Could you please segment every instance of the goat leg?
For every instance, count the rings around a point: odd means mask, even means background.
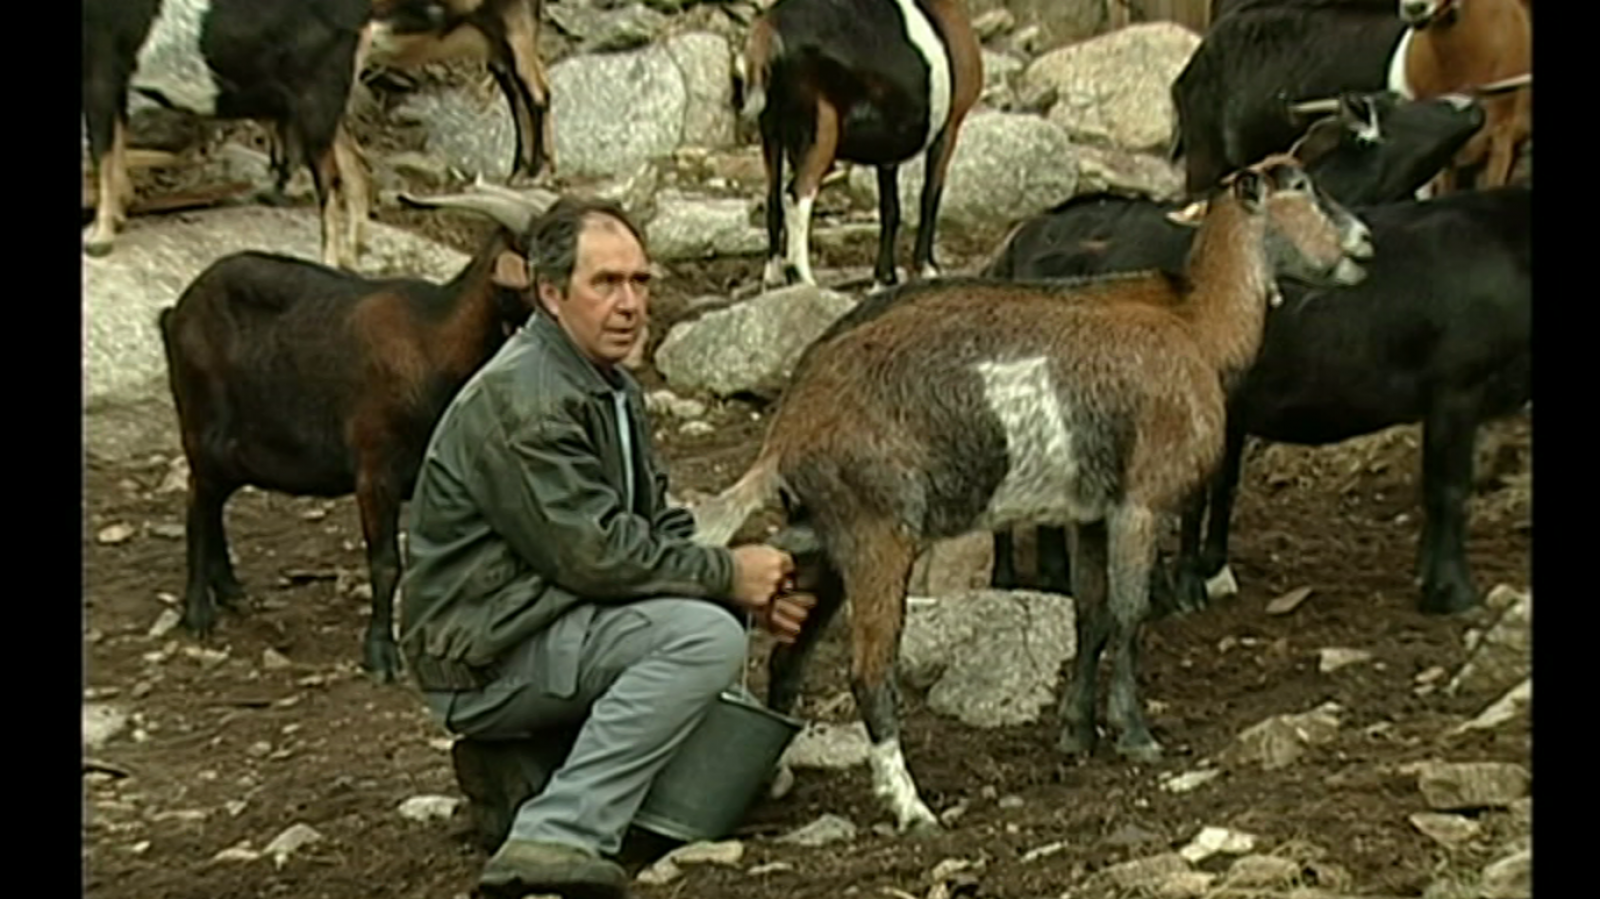
[[[851,537],[855,548],[840,569],[851,610],[852,653],[851,688],[871,742],[869,754],[874,794],[889,807],[901,832],[934,833],[940,828],[934,815],[919,796],[917,786],[906,765],[900,742],[896,664],[903,621],[905,588],[916,556],[915,548],[889,525],[875,524],[858,529]]]
[[[1036,529],[1036,567],[1041,590],[1070,595],[1072,586],[1066,530],[1063,526],[1041,526]]]
[[[1424,423],[1423,484],[1425,511],[1419,561],[1422,586],[1420,610],[1427,614],[1449,614],[1470,609],[1479,602],[1465,559],[1466,503],[1472,482],[1478,406],[1471,396],[1439,396],[1432,403]]]
[[[131,184],[126,169],[126,128],[119,113],[113,121],[110,144],[96,159],[98,188],[95,219],[84,245],[85,253],[92,257],[104,257],[112,251],[116,233],[126,220],[126,206],[131,198]]]
[[[1241,426],[1231,423],[1227,426],[1223,457],[1212,477],[1210,487],[1209,514],[1206,529],[1204,546],[1199,559],[1199,573],[1206,578],[1205,589],[1208,601],[1237,594],[1238,586],[1228,562],[1228,543],[1231,525],[1231,516],[1243,465],[1243,455],[1247,435]]]
[[[1072,526],[1070,552],[1076,563],[1072,566],[1076,640],[1073,681],[1063,695],[1059,713],[1063,726],[1056,746],[1062,753],[1093,755],[1097,740],[1096,720],[1097,678],[1099,660],[1109,634],[1106,608],[1107,590],[1107,528],[1104,520]]]
[[[212,593],[213,586],[220,584],[225,588],[218,593],[231,601],[242,593],[228,559],[223,517],[223,509],[231,490],[216,483],[191,465],[185,531],[186,545],[187,581],[185,590],[183,624],[197,639],[208,639],[214,631],[217,618],[217,606]],[[226,589],[230,583],[235,592]]]
[[[354,269],[344,244],[345,234],[342,220],[345,212],[336,141],[331,140],[317,155],[315,164],[312,168],[321,215],[321,262],[328,267]]]
[[[1161,614],[1185,614],[1201,610],[1208,605],[1206,582],[1201,566],[1200,550],[1201,532],[1206,506],[1208,482],[1203,482],[1185,502],[1181,517],[1180,536],[1180,547],[1172,566],[1172,577],[1169,584],[1163,577],[1152,581],[1153,603]],[[1154,586],[1159,582],[1165,588],[1157,593]]]
[[[783,187],[784,154],[778,116],[764,112],[760,121],[762,152],[768,188],[765,216],[768,241],[768,253],[761,286],[768,289],[781,287],[786,281],[783,260],[786,244],[787,194]]]
[[[355,140],[346,127],[341,124],[335,133],[333,148],[339,172],[340,193],[344,204],[345,245],[351,255],[349,263],[353,267],[359,254],[365,249],[367,228],[371,210],[370,185],[363,156]]]
[[[1111,623],[1110,641],[1114,649],[1113,665],[1108,704],[1108,720],[1120,732],[1115,746],[1118,753],[1135,761],[1149,762],[1160,758],[1162,748],[1150,733],[1138,695],[1139,631],[1149,609],[1149,582],[1156,555],[1155,516],[1148,508],[1125,504],[1113,512],[1108,523],[1108,553],[1109,607]]]
[[[1495,133],[1491,139],[1487,162],[1478,179],[1478,188],[1489,189],[1505,186],[1510,182],[1511,174],[1516,158],[1517,142],[1510,128],[1503,128]]]
[[[994,590],[1010,590],[1017,589],[1019,585],[1015,565],[1013,532],[1009,529],[994,532],[992,536],[993,542],[993,561],[990,585]]]
[[[789,280],[812,285],[817,284],[810,262],[809,235],[814,204],[823,180],[833,163],[837,151],[840,133],[839,114],[834,105],[824,98],[817,98],[814,127],[808,144],[799,154],[790,191],[792,204],[786,209],[787,223],[787,276]]]
[[[398,533],[399,495],[382,477],[362,473],[357,479],[356,496],[362,524],[371,583],[371,613],[363,644],[364,667],[378,682],[393,682],[401,670],[401,662],[393,634],[393,601],[400,575]]]
[[[950,159],[953,153],[958,122],[950,122],[943,128],[926,152],[925,177],[920,199],[919,218],[912,260],[912,278],[934,278],[940,274],[935,257],[935,236],[938,214]]]
[[[844,603],[843,585],[837,571],[824,561],[813,567],[816,575],[814,584],[807,584],[803,573],[798,588],[814,595],[816,603],[794,643],[775,645],[769,657],[767,703],[769,708],[788,715],[799,699],[803,674],[818,640]],[[805,574],[808,567],[802,564],[798,566]]]
[[[895,285],[898,279],[895,263],[895,243],[900,224],[901,213],[898,189],[899,165],[890,164],[877,166],[877,184],[880,217],[879,248],[874,270],[874,278],[879,286]]]

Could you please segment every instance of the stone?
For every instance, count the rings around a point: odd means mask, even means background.
[[[1191,842],[1177,852],[1190,863],[1198,863],[1216,854],[1224,854],[1237,855],[1248,852],[1255,847],[1256,837],[1250,834],[1219,827],[1208,826],[1203,828]]]
[[[419,822],[450,819],[463,801],[457,797],[438,795],[417,795],[404,800],[398,807],[398,813],[406,819]]]
[[[1478,822],[1459,815],[1421,812],[1410,815],[1408,819],[1417,830],[1442,845],[1451,846],[1465,842],[1480,832],[1482,825]]]
[[[1169,21],[1135,24],[1045,53],[1029,65],[1023,76],[1024,85],[1053,87],[1058,97],[1047,118],[1065,129],[1074,141],[1101,144],[1148,152],[1166,152],[1171,142],[1177,117],[1168,90],[1201,40],[1193,31]]]
[[[564,177],[607,176],[630,172],[645,160],[668,157],[680,143],[689,97],[680,68],[669,51],[657,45],[627,52],[577,55],[565,58],[550,68],[552,129],[556,158]],[[618,109],[629,110],[628,115],[616,115]]]
[[[1134,890],[1157,886],[1173,875],[1190,871],[1190,863],[1182,856],[1174,851],[1160,855],[1133,860],[1108,867],[1097,873],[1095,878],[1126,890]]]
[[[1231,865],[1224,879],[1227,886],[1238,887],[1279,888],[1290,885],[1299,875],[1301,868],[1295,860],[1277,856],[1256,854],[1242,856]]]
[[[853,840],[857,833],[857,828],[850,820],[830,813],[825,814],[808,824],[775,838],[778,842],[809,847],[817,847],[833,842]]]
[[[1453,811],[1488,807],[1495,808],[1507,807],[1511,802],[1528,795],[1531,787],[1531,773],[1522,765],[1499,762],[1473,762],[1469,763],[1436,763],[1424,767],[1419,774],[1418,786],[1429,806],[1436,811]]]
[[[783,755],[783,764],[790,766],[839,770],[866,764],[869,756],[870,743],[864,723],[857,721],[846,724],[817,721],[807,723],[800,733],[796,735]]]
[[[1333,647],[1318,650],[1319,660],[1319,672],[1327,674],[1347,666],[1367,661],[1372,658],[1372,653],[1364,650],[1347,648]]]
[[[1526,849],[1492,862],[1482,870],[1479,899],[1531,899],[1532,894],[1531,849]]]
[[[1338,705],[1333,703],[1325,703],[1314,710],[1302,714],[1273,716],[1241,732],[1235,743],[1223,752],[1223,757],[1236,763],[1258,765],[1265,770],[1280,769],[1298,760],[1308,746],[1326,743],[1334,738],[1340,725]]]

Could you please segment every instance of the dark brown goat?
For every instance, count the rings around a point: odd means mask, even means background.
[[[409,496],[432,426],[459,388],[528,316],[525,234],[538,208],[510,191],[480,186],[479,192],[409,201],[418,206],[475,210],[493,216],[502,224],[454,279],[444,285],[413,278],[370,279],[300,259],[258,252],[234,253],[210,265],[159,318],[171,389],[190,472],[186,530],[188,571],[183,622],[199,638],[211,635],[216,621],[216,601],[230,605],[244,592],[231,567],[223,521],[223,506],[239,487],[247,485],[293,495],[332,497],[356,493],[373,590],[371,618],[364,642],[364,665],[381,680],[393,680],[401,665],[392,634],[392,601],[399,575],[398,520],[401,503]]]
[[[1148,606],[1158,513],[1177,511],[1205,485],[1223,451],[1225,385],[1252,364],[1278,274],[1324,283],[1356,283],[1365,274],[1350,258],[1371,253],[1364,224],[1316,192],[1298,162],[1280,154],[1237,173],[1204,213],[1183,280],[1159,272],[1055,284],[956,278],[922,282],[871,296],[808,348],[782,398],[757,461],[730,489],[696,509],[700,541],[726,544],[752,512],[782,495],[791,527],[774,540],[800,556],[821,556],[816,609],[796,643],[773,652],[768,703],[782,711],[793,704],[805,656],[847,596],[851,610],[853,694],[870,735],[874,791],[887,802],[900,827],[938,828],[908,771],[900,748],[895,675],[908,577],[915,558],[936,540],[1028,522],[1069,525],[1075,545],[1078,648],[1074,686],[1062,705],[1062,750],[1092,752],[1095,740],[1096,669],[1108,641],[1116,646],[1108,716],[1121,732],[1116,748],[1136,759],[1160,754],[1137,699],[1135,639]]]

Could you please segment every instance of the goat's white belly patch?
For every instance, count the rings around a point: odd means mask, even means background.
[[[941,130],[950,112],[953,88],[951,67],[946,47],[926,15],[913,0],[895,0],[904,20],[908,39],[923,57],[928,67],[929,85],[928,108],[928,127],[921,149],[926,150]]]
[[[215,80],[201,52],[200,41],[204,17],[210,12],[209,0],[161,0],[159,11],[138,54],[136,68],[130,82],[131,89],[161,96],[170,104],[200,115],[214,115],[218,91]]]
[[[1391,57],[1387,81],[1388,89],[1397,93],[1409,100],[1414,98],[1406,76],[1406,56],[1415,32],[1411,28],[1406,27]]]
[[[979,363],[975,368],[983,382],[986,403],[1002,424],[1009,468],[978,524],[983,529],[994,529],[1032,522],[1057,523],[1096,518],[1095,510],[1083,509],[1074,502],[1075,484],[1079,473],[1061,400],[1051,377],[1048,357],[1043,356],[1015,361]]]

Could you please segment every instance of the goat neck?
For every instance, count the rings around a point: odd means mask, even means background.
[[[1276,290],[1266,253],[1266,215],[1245,209],[1229,190],[1225,189],[1211,201],[1191,247],[1186,270],[1188,283],[1186,300],[1180,307],[1208,361],[1226,377],[1248,367],[1259,349],[1268,303]]]

